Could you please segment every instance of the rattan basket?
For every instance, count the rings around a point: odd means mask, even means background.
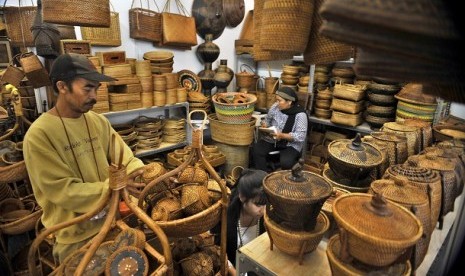
[[[89,40],[92,46],[96,45],[99,46],[110,46],[114,47],[121,46],[122,42],[121,41],[121,33],[120,28],[119,13],[115,12],[110,12],[110,27],[81,27],[81,34],[83,40]]]
[[[326,232],[329,228],[330,224],[328,217],[323,212],[319,212],[314,230],[309,232],[307,231],[296,231],[283,227],[272,220],[266,211],[264,217],[264,221],[267,232],[270,239],[270,247],[272,251],[274,245],[281,251],[285,253],[299,258],[299,263],[302,264],[303,255],[311,252],[315,250]]]
[[[28,176],[27,170],[26,168],[25,161],[23,161],[7,166],[0,166],[0,184],[7,183],[11,183],[26,179]]]
[[[67,25],[91,27],[109,27],[111,22],[110,15],[110,0],[42,0],[43,14],[43,21],[46,22]]]
[[[331,102],[331,104],[330,108],[334,111],[338,111],[346,113],[355,114],[359,113],[360,112],[364,109],[364,105],[365,101],[363,100],[358,101],[346,100],[338,98],[333,98]]]
[[[396,177],[389,179],[382,179],[373,181],[370,187],[369,193],[372,194],[376,193],[381,194],[387,199],[397,203],[409,210],[419,219],[422,224],[424,234],[415,245],[413,254],[410,259],[413,267],[415,270],[421,264],[427,252],[432,232],[431,225],[431,216],[428,195],[420,188],[410,185],[408,180],[406,178]]]
[[[12,47],[35,47],[33,36],[30,30],[33,25],[37,10],[37,6],[20,6],[18,7],[12,7],[8,6],[2,8],[8,36],[10,43]]]
[[[423,228],[420,221],[407,209],[396,203],[385,200],[382,196],[378,195],[374,196],[360,193],[350,193],[342,196],[336,199],[333,204],[333,215],[340,229],[342,247],[346,249],[349,254],[359,261],[372,266],[387,266],[392,264],[402,256],[412,246],[417,243],[423,233]]]
[[[254,138],[256,119],[255,117],[251,117],[250,121],[243,123],[232,123],[224,122],[218,119],[216,114],[209,114],[208,117],[210,124],[210,128],[212,139],[215,141],[230,145],[239,145],[243,146],[252,144]]]
[[[366,86],[350,84],[340,84],[336,83],[333,90],[333,96],[337,98],[349,100],[354,101],[359,101],[365,98],[366,93],[365,95]]]
[[[330,120],[332,123],[337,124],[354,127],[359,125],[363,123],[363,121],[362,112],[361,112],[354,114],[347,113],[336,111],[332,111],[331,115]]]
[[[433,126],[432,131],[433,129],[433,133],[434,141],[437,142],[445,141],[450,140],[455,140],[453,139],[465,141],[465,127],[461,126],[457,126],[446,124],[438,124]]]
[[[378,131],[370,133],[375,140],[376,143],[380,143],[386,146],[388,155],[388,160],[390,165],[398,164],[402,164],[406,161],[408,157],[408,153],[407,138],[398,134],[394,133],[390,133]]]
[[[146,40],[148,41],[157,42],[161,41],[162,37],[162,19],[160,11],[156,1],[153,1],[156,7],[157,7],[157,11],[150,9],[150,0],[147,1],[147,8],[143,8],[141,2],[141,8],[137,8],[133,7],[136,1],[134,0],[132,2],[131,8],[129,11],[129,17],[130,37],[134,39]]]
[[[217,93],[212,96],[212,100],[215,107],[217,118],[221,121],[231,123],[245,123],[250,122],[257,98],[255,95],[251,94],[236,92],[227,92],[223,93]]]
[[[263,187],[269,203],[267,209],[271,205],[274,211],[268,215],[276,222],[286,228],[297,231],[313,231],[317,222],[318,215],[325,200],[330,197],[332,190],[331,184],[321,176],[311,172],[301,170],[304,162],[300,162],[292,170],[278,171],[267,175],[263,181]]]
[[[328,146],[328,162],[331,169],[339,176],[354,180],[365,179],[370,174],[373,169],[381,164],[384,159],[380,150],[370,144],[362,142],[359,132],[353,140],[345,139],[333,140]]]
[[[331,270],[333,276],[350,276],[375,275],[398,275],[407,276],[411,275],[412,269],[409,260],[404,263],[397,263],[391,266],[380,268],[378,267],[368,266],[355,260],[350,261],[348,262],[341,259],[341,248],[340,235],[336,234],[329,239],[327,246],[326,252]]]

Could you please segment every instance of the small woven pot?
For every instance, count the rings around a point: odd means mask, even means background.
[[[181,206],[185,213],[189,215],[193,215],[198,213],[206,209],[211,206],[211,202],[207,187],[204,185],[200,185],[196,183],[189,183],[182,186],[181,191]]]
[[[213,267],[213,261],[209,255],[202,252],[197,252],[184,259],[180,261],[182,269],[182,275],[190,276],[194,276],[213,275],[214,272]]]

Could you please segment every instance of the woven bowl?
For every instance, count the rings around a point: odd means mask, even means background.
[[[282,69],[283,74],[290,75],[298,75],[299,73],[300,68],[299,66],[287,65],[283,65],[283,71]]]
[[[383,117],[371,115],[368,114],[365,118],[365,121],[373,128],[381,128],[384,124],[384,123],[396,121],[394,117]]]
[[[267,232],[270,238],[271,246],[275,245],[280,250],[287,254],[300,257],[304,254],[314,251],[322,239],[325,233],[329,228],[329,219],[321,210],[318,216],[316,225],[313,231],[309,232],[305,231],[296,231],[285,228],[276,223],[270,218],[265,211],[264,221]]]
[[[384,117],[391,118],[395,117],[396,106],[385,106],[369,105],[367,108],[367,113],[370,115],[378,117]]]
[[[331,105],[332,100],[316,99],[315,102],[315,107],[321,109],[329,110]]]
[[[434,126],[433,127],[433,136],[435,141],[440,141],[455,140],[453,139],[465,141],[465,127],[443,124],[439,124]]]
[[[374,105],[383,106],[395,106],[397,102],[397,99],[393,96],[395,95],[386,95],[382,94],[374,93],[371,91],[370,91],[367,93],[369,101]]]
[[[152,62],[150,63],[164,63],[171,62],[173,59],[174,55],[172,52],[168,51],[148,51],[150,52],[146,52],[143,54],[143,58]]]
[[[282,84],[289,85],[295,85],[299,83],[299,78],[298,76],[286,75],[282,74],[281,76]]]

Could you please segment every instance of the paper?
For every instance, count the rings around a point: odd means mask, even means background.
[[[278,132],[276,127],[274,126],[270,126],[272,127],[262,128],[264,127],[259,127],[259,130],[270,134],[276,134]]]

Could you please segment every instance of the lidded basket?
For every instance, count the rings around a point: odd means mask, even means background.
[[[372,182],[370,192],[372,194],[376,193],[381,194],[387,199],[397,203],[403,206],[412,212],[420,221],[422,223],[424,235],[420,238],[415,247],[411,259],[412,266],[416,269],[420,265],[424,258],[428,249],[432,230],[431,227],[431,216],[428,196],[422,191],[422,189],[409,184],[407,178],[395,177],[392,179],[386,179],[376,180]]]
[[[306,171],[302,171],[303,159],[290,170],[278,171],[267,175],[263,181],[263,187],[269,203],[267,207],[267,211],[272,206],[272,212],[267,212],[271,219],[282,226],[291,230],[304,231],[312,231],[316,224],[318,215],[326,199],[330,197],[332,190],[331,184],[321,176],[311,172]]]
[[[381,164],[383,160],[383,156],[380,150],[372,145],[361,141],[360,133],[357,133],[356,137],[352,140],[348,139],[340,139],[332,141],[328,146],[328,162],[331,169],[339,176],[356,180],[365,178],[370,174],[373,169]]]
[[[441,208],[442,190],[441,178],[438,172],[424,167],[418,167],[415,162],[408,161],[403,164],[398,164],[390,166],[386,171],[383,177],[386,179],[398,177],[405,177],[409,182],[409,184],[420,188],[424,193],[428,195],[430,205],[431,223],[431,229],[434,229],[438,221]]]
[[[378,194],[373,195],[358,193],[350,193],[342,196],[336,199],[333,204],[333,215],[340,229],[341,237],[341,246],[346,249],[347,253],[359,261],[368,265],[381,267],[393,264],[400,257],[412,246],[417,243],[423,232],[423,228],[420,221],[409,211],[405,208],[398,204],[387,200]]]

